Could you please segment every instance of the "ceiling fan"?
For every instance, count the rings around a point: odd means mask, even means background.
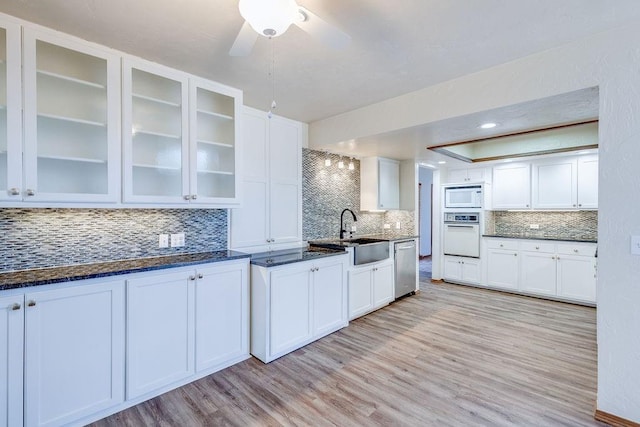
[[[349,44],[351,37],[337,28],[322,19],[307,9],[296,4],[295,0],[239,0],[239,10],[245,21],[236,39],[229,52],[230,56],[245,56],[249,55],[259,35],[269,38],[276,37],[282,34],[293,24],[297,26],[324,44],[332,48],[341,49]]]

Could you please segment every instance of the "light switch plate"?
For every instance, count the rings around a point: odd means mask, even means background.
[[[384,224],[383,227],[385,229],[390,229],[391,227],[391,225],[389,224]]]
[[[636,255],[640,255],[640,235],[635,235],[637,236],[631,236],[631,254]]]
[[[530,224],[529,227],[531,229],[538,229],[540,228],[539,225],[540,224]]]
[[[168,234],[159,234],[158,245],[159,248],[167,248],[169,245],[169,238]]]
[[[171,234],[171,247],[181,247],[185,246],[185,234],[183,233],[174,233],[176,234]]]

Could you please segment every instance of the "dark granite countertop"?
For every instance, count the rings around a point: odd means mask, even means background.
[[[256,253],[252,255],[251,264],[263,267],[273,267],[293,263],[307,261],[330,256],[342,255],[346,253],[343,249],[309,248],[301,248],[297,249],[293,249]]]
[[[586,239],[577,237],[561,236],[530,235],[494,234],[483,234],[482,237],[497,238],[519,239],[536,240],[542,240],[559,241],[572,242],[593,243],[597,243],[597,240],[593,239]]]
[[[148,271],[232,260],[251,257],[250,254],[234,251],[222,250],[209,252],[126,260],[112,261],[107,262],[36,269],[0,273],[0,290],[4,290],[41,285],[103,277]]]
[[[374,239],[391,242],[394,241],[410,240],[420,237],[416,235],[412,235],[393,233],[382,233],[378,234],[357,235],[352,238],[341,240],[337,238],[327,238],[310,240],[308,243],[311,245],[321,245],[327,247],[343,248],[357,246],[358,244],[350,241],[354,239]]]

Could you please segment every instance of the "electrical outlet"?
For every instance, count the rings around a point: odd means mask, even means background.
[[[391,225],[389,224],[384,224],[383,227],[385,229],[390,229],[391,227]]]
[[[531,229],[538,229],[540,228],[539,225],[540,224],[530,224],[529,227]]]
[[[352,232],[356,232],[356,227],[357,229],[356,225],[352,225],[351,228],[350,232],[351,231]]]
[[[401,223],[400,222],[396,222],[395,228],[398,229],[402,228],[401,227]]]
[[[185,246],[185,233],[174,233],[176,234],[171,234],[171,247],[181,247]]]
[[[159,234],[158,243],[158,247],[161,248],[167,248],[169,245],[169,238],[168,234]]]

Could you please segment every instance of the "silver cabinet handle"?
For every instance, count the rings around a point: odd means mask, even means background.
[[[31,301],[28,301],[27,305],[29,306],[27,307],[32,307],[36,306],[36,302],[34,300],[30,300]]]
[[[204,277],[205,276],[201,273],[198,274],[198,279],[203,279]]]
[[[190,276],[189,275],[189,279],[190,281],[194,281],[196,280],[196,276],[194,275]]]
[[[21,309],[21,304],[17,303],[15,303],[11,306],[11,310],[16,311]]]
[[[185,195],[184,194],[183,199],[188,201],[189,199],[190,201],[191,196],[189,195]]]
[[[8,190],[9,195],[11,195],[15,196],[20,194],[20,190],[19,189],[14,187]]]
[[[31,189],[27,189],[25,193],[26,193],[27,196],[33,196],[35,195],[35,191]]]
[[[197,195],[193,194],[195,195],[191,195],[191,200],[195,200],[197,199]]]

